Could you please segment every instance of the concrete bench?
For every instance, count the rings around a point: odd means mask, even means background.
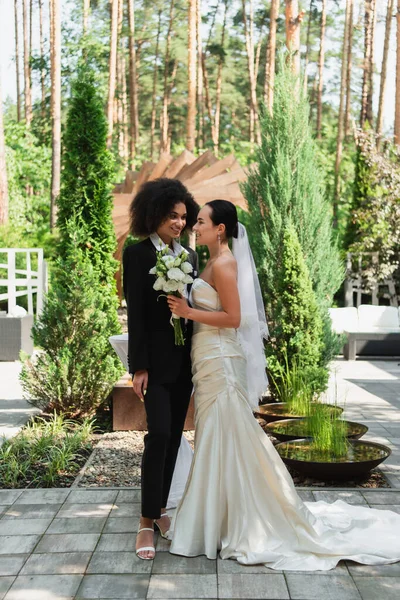
[[[400,356],[400,309],[395,307],[368,305],[361,305],[357,307],[335,308],[330,309],[333,330],[337,333],[346,335],[347,341],[343,349],[344,357],[348,360],[355,360],[357,355],[374,356]]]

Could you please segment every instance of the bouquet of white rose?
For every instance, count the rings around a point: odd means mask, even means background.
[[[153,286],[156,291],[163,291],[167,294],[174,295],[178,297],[183,294],[186,284],[193,283],[193,278],[189,275],[193,270],[192,265],[187,261],[188,253],[185,249],[177,256],[168,255],[168,246],[157,251],[157,257],[156,264],[149,272],[149,274],[158,276]],[[184,338],[179,317],[172,313],[171,324],[174,327],[175,339],[175,345],[184,345]]]

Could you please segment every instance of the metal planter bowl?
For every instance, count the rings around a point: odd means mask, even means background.
[[[291,441],[310,437],[307,431],[307,418],[294,419],[288,419],[270,422],[263,427],[264,431],[272,435],[281,442]],[[347,439],[352,440],[356,440],[361,438],[368,430],[368,426],[358,423],[349,421],[345,421],[348,427]],[[291,428],[293,428],[294,432],[290,432]]]
[[[306,456],[307,451],[312,450],[312,440],[308,439],[299,439],[294,441],[278,443],[275,447],[285,464],[300,473],[306,476],[325,481],[336,480],[349,480],[361,477],[367,474],[390,456],[391,452],[390,448],[378,443],[359,440],[349,441],[349,450],[346,457],[338,459],[333,458],[328,460],[323,456],[318,460],[316,454],[309,460]]]
[[[288,410],[287,403],[273,403],[269,404],[259,405],[256,411],[254,411],[256,416],[264,420],[269,423],[270,422],[276,421],[284,419],[299,419],[304,418],[304,415],[291,415]],[[338,416],[343,412],[343,408],[336,406],[328,404],[324,404],[324,406],[330,406],[334,412],[335,411]]]

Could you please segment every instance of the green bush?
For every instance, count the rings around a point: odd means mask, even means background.
[[[115,357],[108,340],[109,336],[115,334],[115,319],[108,306],[110,295],[105,283],[99,285],[99,275],[80,247],[82,240],[78,229],[71,233],[71,245],[69,254],[63,259],[59,259],[56,264],[51,288],[45,299],[43,313],[34,326],[32,332],[35,344],[41,348],[35,355],[26,361],[21,374],[21,379],[24,391],[30,396],[30,403],[41,409],[61,411],[70,416],[82,416],[91,414],[106,398],[121,373],[121,365]]]
[[[273,308],[272,318],[276,324],[271,342],[267,347],[268,367],[278,388],[284,371],[301,370],[303,380],[308,383],[311,392],[319,392],[326,388],[329,373],[322,363],[321,359],[323,344],[323,324],[312,287],[310,276],[302,254],[302,250],[294,226],[289,223],[285,229],[283,239],[282,256],[276,276],[277,301]]]

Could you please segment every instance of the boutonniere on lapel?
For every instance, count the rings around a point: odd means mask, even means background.
[[[149,274],[158,276],[153,286],[154,290],[166,292],[158,297],[161,297],[170,294],[180,297],[184,291],[185,285],[193,283],[193,279],[190,274],[193,270],[191,263],[187,260],[188,256],[188,252],[184,250],[177,256],[168,255],[168,246],[161,249],[156,249],[157,256],[156,260],[156,264],[149,272]],[[174,328],[175,340],[175,345],[184,345],[184,338],[181,326],[180,318],[176,315],[172,314],[171,319],[171,324]]]

